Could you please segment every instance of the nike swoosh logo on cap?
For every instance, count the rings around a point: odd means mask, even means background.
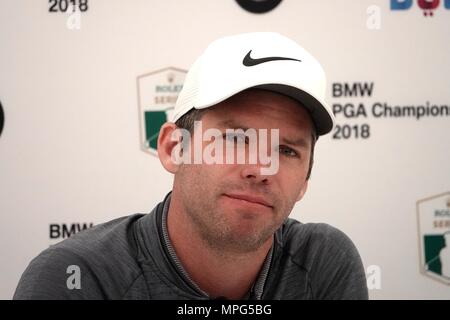
[[[283,57],[271,57],[259,58],[255,59],[250,56],[250,55],[252,51],[251,49],[246,55],[242,61],[243,65],[248,67],[253,66],[264,63],[272,61],[283,60],[288,60],[301,62],[301,60],[291,58]]]

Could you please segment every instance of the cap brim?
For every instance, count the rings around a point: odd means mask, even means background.
[[[221,102],[240,92],[249,89],[261,89],[279,93],[289,97],[299,102],[304,107],[307,109],[311,117],[315,127],[317,135],[324,135],[330,132],[334,126],[334,120],[330,113],[331,111],[325,103],[312,95],[296,87],[284,84],[274,83],[269,84],[260,84],[242,89],[236,92],[229,92],[221,97],[216,97],[216,100],[194,106],[193,109],[203,109],[208,108]],[[180,117],[187,112],[182,112],[175,118],[174,122]]]
[[[329,109],[326,104],[310,94],[298,88],[292,86],[281,84],[265,84],[252,87],[253,88],[267,90],[279,93],[288,96],[302,104],[308,111],[313,121],[318,135],[324,135],[328,133],[332,130],[334,126],[334,122],[333,118],[329,115]]]

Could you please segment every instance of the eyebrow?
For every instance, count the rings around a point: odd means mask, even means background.
[[[296,146],[301,148],[305,148],[305,149],[309,148],[309,144],[305,139],[301,138],[299,138],[292,140],[288,138],[282,137],[281,140],[284,143],[288,145]]]
[[[279,138],[283,144],[285,144],[295,146],[302,148],[309,148],[309,144],[304,138],[300,137],[292,139],[284,137]],[[236,129],[241,129],[245,131],[249,129],[245,126],[240,125],[239,123],[232,119],[228,119],[219,122],[218,125],[223,128]]]
[[[246,130],[249,129],[243,126],[231,119],[226,119],[228,120],[223,120],[218,123],[219,126],[227,128],[238,128]]]

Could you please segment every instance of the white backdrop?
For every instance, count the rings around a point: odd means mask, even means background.
[[[206,0],[186,1],[164,0],[89,0],[87,10],[73,14],[48,11],[54,1],[38,0],[0,0],[0,100],[6,118],[0,141],[0,298],[11,298],[21,274],[31,259],[44,249],[85,224],[96,224],[121,216],[139,212],[149,212],[171,188],[172,176],[166,173],[154,155],[142,149],[141,140],[145,135],[144,110],[153,96],[167,97],[154,110],[163,111],[170,107],[178,85],[182,83],[183,73],[210,42],[220,36],[253,31],[276,31],[296,40],[321,62],[328,76],[328,103],[363,105],[357,117],[352,117],[351,106],[341,112],[335,107],[339,128],[330,135],[320,139],[316,148],[315,165],[306,197],[294,209],[292,217],[304,222],[326,222],[340,228],[352,238],[359,250],[372,283],[370,297],[374,299],[450,299],[450,276],[443,273],[444,258],[439,259],[443,235],[450,230],[450,85],[450,18],[449,1],[441,1],[431,15],[419,7],[419,1],[411,1],[410,9],[392,10],[390,0],[333,1],[284,0],[270,13],[254,14],[245,11],[232,0]],[[139,77],[166,68],[173,68],[149,82],[150,98],[145,97],[145,86],[138,91]],[[394,108],[392,116],[378,117],[384,103]],[[348,87],[347,95],[339,96],[339,89]],[[372,92],[357,90],[364,83]],[[163,86],[159,93],[155,91],[155,81]]]

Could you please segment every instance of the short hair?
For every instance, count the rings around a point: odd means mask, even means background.
[[[189,131],[192,135],[194,127],[194,122],[199,121],[208,110],[209,109],[197,109],[193,108],[175,122],[176,126],[183,129]],[[309,167],[307,175],[306,180],[309,180],[311,175],[314,159],[314,152],[315,144],[318,139],[316,132],[315,126],[313,124],[313,129],[311,135],[311,143],[310,160]]]

